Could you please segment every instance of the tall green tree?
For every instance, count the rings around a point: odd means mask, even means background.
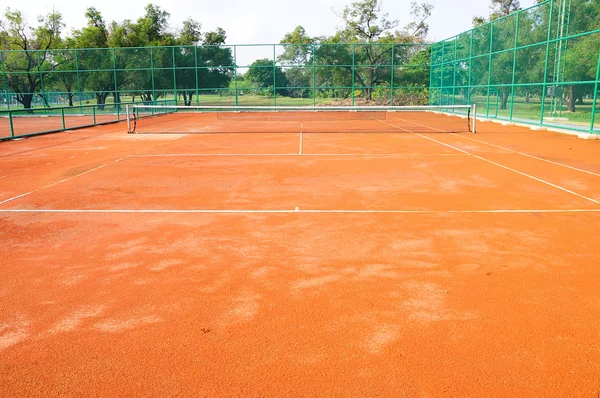
[[[288,83],[286,75],[283,72],[282,68],[274,64],[273,60],[267,59],[260,59],[253,62],[243,78],[247,81],[253,83],[254,87],[261,89],[266,89],[266,91],[272,92],[274,86],[276,88],[276,95],[286,95],[287,91]]]
[[[381,0],[364,0],[354,2],[344,8],[338,15],[343,20],[343,26],[331,37],[312,38],[307,35],[303,27],[299,26],[292,32],[287,34],[280,43],[288,45],[279,60],[293,64],[308,64],[311,59],[319,65],[329,65],[329,67],[319,67],[317,73],[319,86],[330,85],[334,87],[350,87],[353,81],[367,100],[371,100],[373,91],[379,85],[388,85],[391,79],[392,47],[398,43],[422,43],[428,31],[427,20],[431,14],[433,7],[429,2],[411,3],[411,11],[412,21],[401,29],[399,20],[391,19],[383,9]]]
[[[39,93],[45,79],[56,66],[56,62],[52,59],[50,50],[60,45],[61,31],[64,26],[61,15],[58,11],[54,10],[45,15],[38,18],[38,26],[34,28],[30,26],[20,11],[13,11],[8,7],[0,24],[0,48],[11,50],[24,50],[17,52],[3,52],[3,58],[7,83],[9,88],[16,93],[16,100],[22,104],[25,109],[31,109],[34,96]]]
[[[114,67],[113,52],[107,48],[109,43],[109,32],[105,21],[100,12],[95,7],[91,7],[86,10],[85,14],[87,21],[86,26],[78,30],[74,30],[71,36],[67,41],[71,45],[77,49],[78,65],[80,72],[79,77],[84,89],[94,93],[98,105],[102,105],[106,103],[106,98],[115,90]]]
[[[473,25],[478,26],[482,25],[486,23],[511,14],[517,11],[521,10],[520,1],[518,0],[491,0],[490,8],[490,12],[488,17],[478,16],[473,17]]]

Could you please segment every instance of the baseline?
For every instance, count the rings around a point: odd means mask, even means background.
[[[133,214],[137,213],[158,214],[189,214],[193,213],[204,214],[292,214],[307,213],[338,214],[342,213],[355,214],[506,214],[515,213],[519,214],[562,213],[600,213],[600,209],[498,209],[476,210],[445,210],[441,211],[431,210],[371,210],[349,209],[296,209],[267,209],[263,210],[257,209],[146,209],[0,209],[0,213],[90,213],[111,214],[118,213]]]

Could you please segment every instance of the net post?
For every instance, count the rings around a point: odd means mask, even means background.
[[[130,114],[129,104],[126,104],[126,114],[127,128],[127,132],[129,133],[131,131]]]
[[[472,106],[472,116],[473,120],[472,127],[472,133],[474,133],[474,135],[477,131],[477,104],[474,103]]]

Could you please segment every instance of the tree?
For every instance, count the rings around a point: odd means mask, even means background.
[[[514,46],[515,24],[515,18],[498,20],[499,18],[507,16],[521,9],[519,0],[491,0],[490,13],[487,19],[480,16],[474,17],[473,21],[474,27],[480,27],[475,30],[485,36],[489,36],[489,29],[482,26],[490,21],[493,25],[493,52],[500,50],[511,48]],[[507,109],[508,100],[512,92],[512,87],[506,85],[512,83],[514,56],[513,52],[503,52],[492,55],[491,62],[492,62],[490,83],[498,86],[494,88],[494,92],[497,94],[500,101],[500,109]]]
[[[244,79],[251,83],[253,83],[255,87],[272,91],[274,86],[276,86],[276,95],[284,95],[287,93],[288,81],[280,66],[275,66],[273,60],[265,59],[260,59],[255,61],[250,65],[250,69],[245,73]]]
[[[106,24],[100,12],[92,6],[86,10],[87,25],[81,29],[73,31],[71,38],[66,41],[75,48],[80,49],[76,52],[78,59],[78,66],[81,71],[80,76],[81,82],[86,90],[93,91],[98,105],[102,105],[106,103],[106,99],[111,92],[115,90],[114,79],[114,63],[112,52],[107,49],[109,41],[109,33],[107,29]]]
[[[176,77],[178,92],[182,94],[186,106],[190,106],[194,96],[197,93],[196,88],[200,89],[228,87],[231,77],[233,62],[231,48],[222,47],[226,39],[226,33],[222,28],[202,34],[200,30],[200,24],[192,20],[184,21],[184,26],[178,40],[181,44],[203,44],[197,47],[185,46],[177,48],[176,57],[177,72]]]
[[[280,59],[292,63],[301,63],[306,64],[309,59],[313,59],[320,65],[329,65],[329,68],[318,68],[317,77],[324,85],[331,85],[335,87],[349,87],[355,82],[354,86],[361,90],[367,100],[371,100],[374,88],[381,84],[390,86],[391,72],[392,49],[396,43],[422,43],[428,31],[427,21],[434,6],[426,2],[419,3],[415,2],[411,3],[413,21],[401,29],[397,29],[400,24],[398,20],[393,20],[383,11],[382,0],[364,0],[351,3],[338,14],[345,24],[331,37],[312,38],[307,35],[303,27],[299,26],[292,32],[287,34],[281,42],[288,45]]]
[[[61,30],[64,26],[61,14],[54,10],[38,18],[38,26],[34,28],[30,27],[20,11],[12,11],[8,7],[5,13],[5,20],[0,20],[0,32],[1,47],[10,50],[24,50],[17,52],[7,52],[3,55],[6,74],[6,80],[9,88],[16,93],[16,100],[22,104],[25,109],[31,109],[33,98],[42,86],[46,77],[56,66],[56,62],[52,60],[49,50],[57,46],[60,42]]]
[[[480,16],[475,16],[473,19],[473,26],[478,26],[482,25],[486,23],[511,14],[517,11],[521,10],[520,1],[518,0],[491,0],[490,11],[488,18]]]
[[[559,84],[563,82],[573,82],[594,81],[596,77],[596,71],[598,64],[598,54],[600,50],[600,37],[596,34],[589,34],[562,42],[562,51],[558,70],[552,71],[557,73],[556,79]],[[600,28],[600,5],[599,1],[572,0],[570,9],[569,30],[571,34],[578,32],[590,32]],[[588,94],[593,95],[594,89],[594,84],[569,84],[560,86],[558,92],[562,94],[562,98],[565,102],[569,112],[575,112],[577,104],[582,105],[584,95]]]
[[[139,33],[146,46],[159,46],[174,45],[175,43],[174,35],[169,30],[168,22],[170,15],[167,11],[163,10],[159,7],[150,3],[145,8],[146,12],[144,16],[138,19],[137,24],[139,28]]]

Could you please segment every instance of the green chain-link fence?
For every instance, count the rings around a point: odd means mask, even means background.
[[[600,133],[600,122],[597,117],[600,70],[600,2],[584,0],[551,0],[475,28],[432,46],[431,79],[431,104],[450,104],[477,103],[480,116],[539,125]]]
[[[56,49],[44,51],[0,51],[0,138],[35,133],[28,130],[17,131],[9,117],[73,114],[90,117],[94,126],[99,119],[91,117],[100,114],[112,115],[111,121],[119,121],[123,112],[119,103],[133,102],[187,105],[346,105],[398,105],[477,104],[480,116],[526,123],[600,133],[600,118],[596,118],[600,75],[600,2],[593,0],[549,0],[535,6],[494,21],[435,44],[288,44],[76,49]],[[47,128],[40,124],[44,132],[61,130],[66,120]]]
[[[115,105],[127,102],[164,103],[183,105],[339,105],[423,105],[429,103],[430,46],[425,44],[331,44],[287,45],[272,45],[198,46],[128,48],[76,49],[58,49],[43,51],[0,51],[1,76],[0,83],[0,117],[8,111],[15,117],[25,115],[56,114],[54,107],[63,106],[86,115],[93,109],[95,113],[115,113]],[[13,130],[9,136],[24,135]],[[54,126],[48,131],[60,130]]]

